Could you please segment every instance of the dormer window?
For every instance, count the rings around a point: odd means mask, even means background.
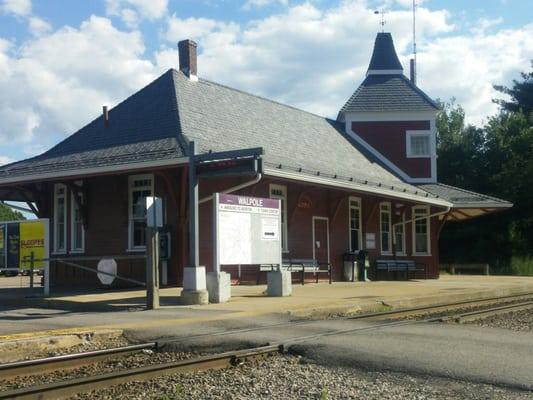
[[[411,132],[408,131],[406,136],[407,146],[407,157],[431,157],[431,138],[430,133],[426,132],[421,133]]]

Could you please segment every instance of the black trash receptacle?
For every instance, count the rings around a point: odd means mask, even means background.
[[[343,254],[344,269],[343,272],[343,277],[345,281],[351,281],[351,282],[355,281],[355,276],[358,276],[358,270],[355,269],[355,264],[357,261],[357,252],[347,252]]]
[[[358,281],[365,281],[365,265],[366,259],[368,255],[368,251],[366,250],[359,250],[361,251],[357,252],[357,257],[356,262],[357,260],[358,271],[357,275],[358,277]]]

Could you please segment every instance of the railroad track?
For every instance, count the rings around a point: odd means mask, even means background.
[[[211,369],[217,369],[240,365],[245,361],[284,351],[291,345],[330,336],[354,333],[397,326],[454,320],[460,322],[533,307],[532,294],[487,299],[479,301],[467,301],[357,315],[341,319],[382,321],[372,325],[353,327],[291,338],[265,346],[207,356],[191,359],[120,370],[108,373],[84,377],[7,391],[0,393],[0,399],[55,399],[64,398],[80,393],[136,380],[148,380],[157,376]],[[32,360],[0,365],[0,380],[15,376],[38,374],[55,370],[71,368],[124,356],[147,349],[155,349],[160,346],[154,342],[125,347]],[[307,320],[219,332],[212,334],[189,336],[187,340],[205,336],[216,336],[240,333],[277,327],[307,324],[314,322]],[[472,311],[454,312],[453,310],[459,308],[490,305],[496,302],[500,305],[491,308]],[[430,317],[419,319],[408,319],[406,317],[428,313]],[[443,313],[451,313],[451,315],[430,315]],[[501,305],[503,303],[513,301],[517,303]],[[517,301],[523,298],[529,298],[529,300]]]

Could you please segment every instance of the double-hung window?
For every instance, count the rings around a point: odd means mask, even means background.
[[[275,199],[279,199],[281,202],[281,231],[282,247],[282,251],[288,252],[288,238],[287,215],[287,190],[286,186],[281,185],[271,184],[269,188],[270,198]]]
[[[349,225],[350,251],[354,252],[358,251],[362,249],[362,240],[361,217],[361,201],[359,198],[351,197],[349,199]]]
[[[430,255],[430,229],[429,210],[427,206],[414,206],[413,209],[413,255]]]
[[[71,240],[71,244],[70,246],[71,252],[75,253],[77,252],[81,253],[85,251],[85,232],[83,224],[83,218],[82,211],[80,207],[84,201],[83,194],[81,193],[76,194],[72,192],[71,195],[71,214],[70,218]],[[76,182],[74,186],[81,187],[83,182]],[[77,195],[78,201],[75,200]]]
[[[391,254],[391,248],[392,250],[391,241],[391,204],[387,202],[380,204],[380,223],[381,241],[381,254]]]
[[[426,132],[413,132],[407,132],[407,157],[431,157],[431,152],[431,137],[430,133]]]
[[[404,255],[406,254],[405,249],[405,215],[402,213],[401,223],[395,224],[393,229],[394,231],[394,237],[395,239],[394,248],[396,255]]]
[[[54,253],[62,253],[66,252],[67,245],[66,240],[67,230],[67,226],[66,222],[67,218],[67,194],[66,186],[62,184],[55,184],[54,187]]]
[[[137,175],[129,177],[129,250],[144,250],[146,247],[146,229],[147,225],[146,218],[146,198],[152,196],[153,196],[153,175],[149,174],[150,175]]]

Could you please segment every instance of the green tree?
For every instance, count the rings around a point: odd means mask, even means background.
[[[8,207],[3,204],[0,204],[0,221],[7,221],[24,220],[26,219],[23,214],[17,211],[15,211]]]

